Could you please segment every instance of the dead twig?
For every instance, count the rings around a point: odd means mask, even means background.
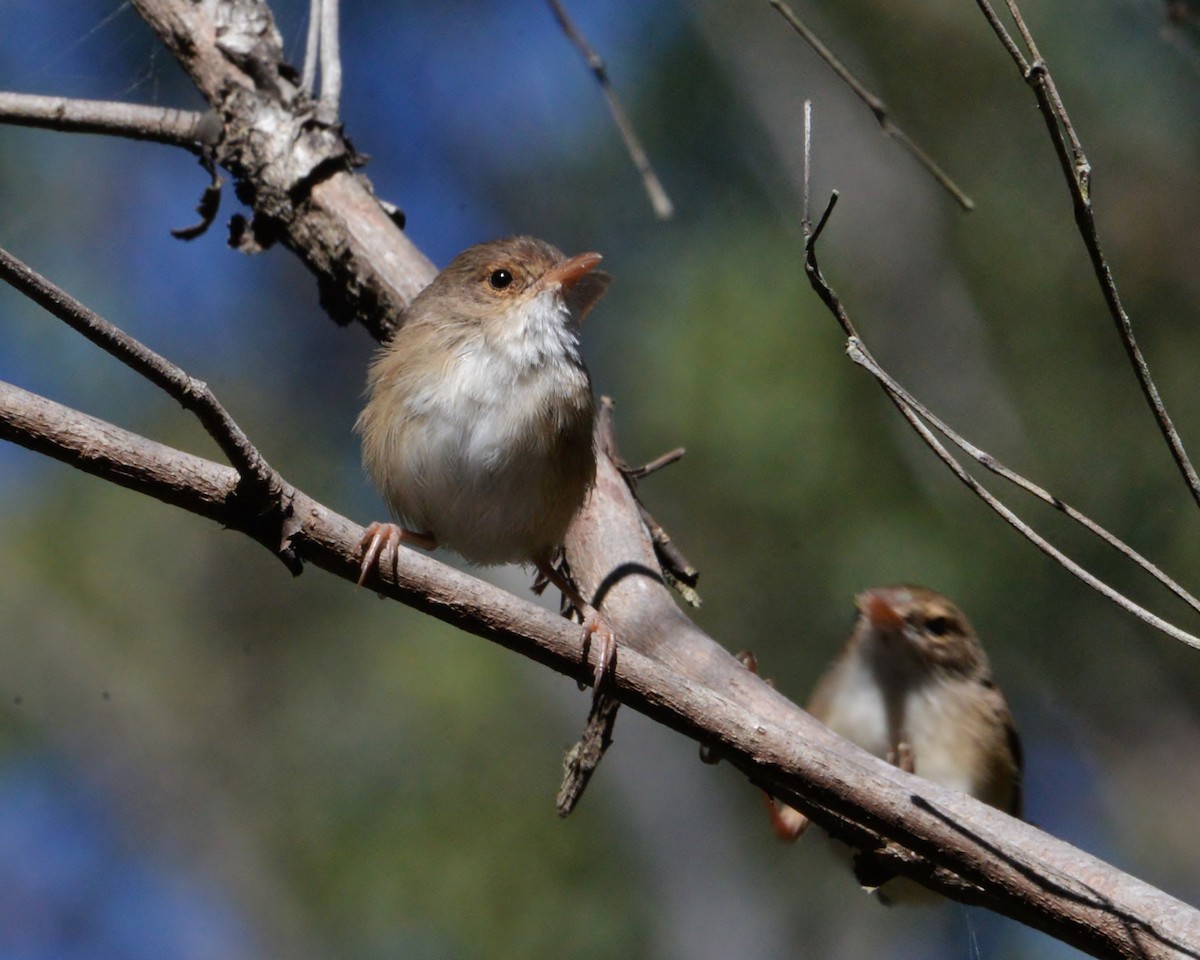
[[[220,117],[213,111],[199,112],[116,102],[87,100],[0,91],[0,124],[43,128],[69,132],[103,134],[182,147],[198,154],[221,134]]]
[[[578,743],[564,756],[564,777],[556,802],[556,808],[559,816],[565,818],[573,812],[605,752],[612,743],[612,732],[621,701],[601,691],[594,697],[583,733]]]
[[[1074,206],[1075,220],[1106,304],[1140,387],[1175,462],[1196,504],[1200,507],[1200,480],[1154,382],[1147,362],[1135,338],[1131,320],[1124,308],[1108,263],[1102,251],[1092,203],[1092,168],[1048,68],[1014,0],[1006,0],[1007,6],[1030,57],[1026,58],[987,0],[975,1],[1034,93],[1064,174]]]
[[[692,607],[699,608],[702,604],[701,596],[695,588],[700,574],[674,542],[667,532],[650,513],[637,495],[637,481],[681,459],[685,453],[684,448],[676,448],[640,467],[630,467],[618,453],[613,419],[614,403],[610,397],[604,396],[600,398],[598,430],[599,443],[626,483],[648,532],[662,573],[669,585]]]
[[[604,94],[614,121],[631,159],[642,179],[644,187],[656,216],[661,220],[668,220],[673,217],[674,207],[659,179],[654,171],[629,118],[610,81],[605,64],[570,18],[560,0],[548,0],[555,17],[568,40],[574,44],[595,76]]]
[[[780,0],[769,0],[771,5],[834,72],[871,111],[884,133],[899,143],[934,179],[943,189],[947,191],[965,213],[975,209],[975,203],[940,167],[929,155],[905,134],[890,118],[888,109],[884,101],[867,89],[797,15],[788,5]]]
[[[275,500],[284,488],[283,481],[270,466],[205,383],[192,377],[179,367],[92,311],[53,283],[5,250],[0,249],[0,278],[166,393],[195,415],[241,476],[267,502]],[[295,572],[299,561],[290,554],[284,559]]]

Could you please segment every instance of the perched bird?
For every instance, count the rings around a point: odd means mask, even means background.
[[[366,406],[356,422],[366,470],[399,523],[371,523],[362,539],[361,584],[373,567],[393,566],[402,541],[426,548],[447,547],[473,564],[529,563],[563,591],[596,640],[598,686],[615,646],[611,631],[551,562],[595,480],[596,462],[593,435],[595,400],[579,346],[580,324],[608,286],[611,277],[594,269],[602,257],[596,252],[567,257],[550,244],[531,237],[510,237],[472,246],[455,257],[404,311],[394,337],[379,351],[369,371]]]
[[[947,598],[920,586],[900,586],[867,590],[857,597],[858,616],[845,648],[817,684],[806,709],[834,731],[872,753],[929,780],[963,792],[1015,816],[1021,816],[1021,748],[1014,724],[1002,693],[992,679],[986,654],[965,615]],[[793,808],[771,801],[772,820],[779,836],[795,840],[808,827],[809,819]]]

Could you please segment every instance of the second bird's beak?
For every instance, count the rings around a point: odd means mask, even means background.
[[[902,630],[905,625],[905,621],[892,604],[879,591],[869,590],[860,595],[857,599],[857,604],[861,612],[866,618],[872,628],[880,632],[893,632]]]

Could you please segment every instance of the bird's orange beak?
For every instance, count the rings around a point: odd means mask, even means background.
[[[543,282],[548,285],[558,282],[565,291],[569,291],[573,285],[592,270],[602,259],[601,254],[594,252],[587,252],[570,258],[547,271],[543,277]]]
[[[866,617],[874,629],[882,631],[895,631],[904,627],[905,621],[883,593],[875,590],[868,590],[859,596],[857,601],[859,609]]]

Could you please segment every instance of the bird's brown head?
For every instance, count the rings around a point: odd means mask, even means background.
[[[856,600],[859,613],[856,631],[874,640],[884,655],[909,660],[928,669],[966,675],[986,675],[988,668],[986,656],[972,626],[959,608],[947,598],[931,590],[917,586],[898,586],[866,590]]]
[[[568,257],[549,243],[529,236],[515,236],[477,244],[461,252],[410,305],[408,313],[453,316],[467,322],[506,322],[544,296],[561,299],[576,324],[591,310],[611,281],[609,275],[594,269],[602,259],[600,254],[591,252]]]

